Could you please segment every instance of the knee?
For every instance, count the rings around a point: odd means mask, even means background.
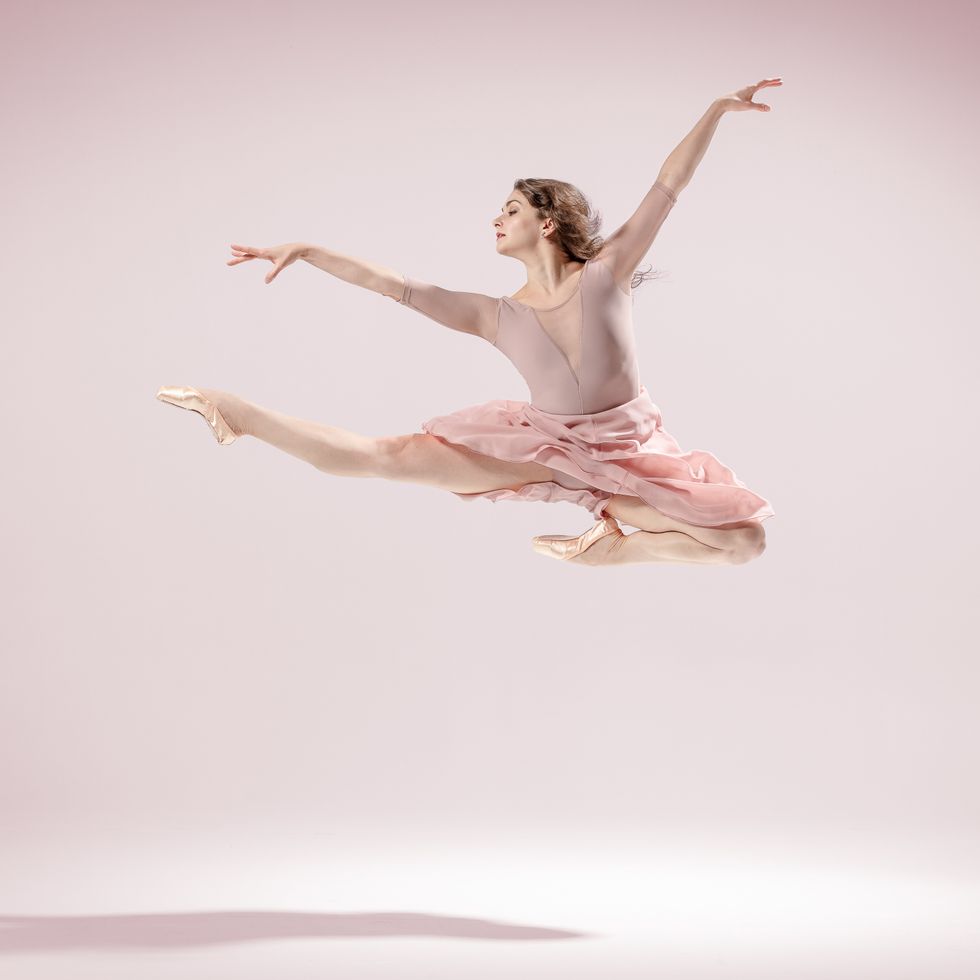
[[[766,545],[766,534],[760,523],[754,522],[731,530],[732,543],[730,551],[730,563],[735,564],[743,564],[758,558],[764,552]]]
[[[400,435],[379,437],[375,440],[374,459],[375,475],[389,479],[405,478],[418,470],[424,451],[423,447],[425,442],[434,438],[424,433],[411,433]]]

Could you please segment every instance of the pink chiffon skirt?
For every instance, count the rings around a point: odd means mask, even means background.
[[[633,495],[670,517],[698,526],[717,527],[749,520],[762,521],[775,514],[768,501],[745,486],[730,469],[709,452],[698,450],[682,451],[673,437],[663,429],[661,413],[642,384],[635,399],[596,414],[576,415],[546,413],[527,402],[498,399],[423,421],[422,430],[452,444],[461,445],[479,453],[507,461],[534,461],[554,469],[560,482],[527,483],[517,490],[499,489],[478,493],[456,493],[462,499],[516,500],[571,503],[584,507],[599,519],[608,500],[615,494]]]

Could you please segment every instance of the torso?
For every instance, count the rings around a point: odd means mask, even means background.
[[[632,299],[617,284],[606,262],[597,256],[583,263],[581,270],[573,274],[547,306],[532,306],[512,296],[501,297],[494,344],[516,367],[527,382],[533,406],[555,414],[593,414],[624,403],[637,395],[639,380],[632,321]]]

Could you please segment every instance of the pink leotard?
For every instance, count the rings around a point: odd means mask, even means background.
[[[615,240],[612,256],[606,248],[598,256],[584,262],[574,292],[562,302],[549,308],[535,308],[507,296],[495,297],[479,293],[453,291],[406,276],[399,302],[446,326],[488,340],[512,362],[528,385],[531,404],[543,411],[559,414],[594,414],[628,401],[638,395],[640,384],[633,329],[632,296],[618,281],[613,259],[629,246],[638,247],[621,239]],[[652,240],[677,198],[667,187],[657,181],[645,201],[643,232]]]
[[[613,494],[633,495],[667,515],[694,525],[719,526],[774,516],[769,502],[743,484],[732,470],[706,450],[684,451],[663,427],[661,413],[640,381],[634,340],[630,278],[677,199],[674,192],[658,180],[630,219],[606,240],[598,255],[582,263],[573,291],[563,302],[538,309],[510,297],[450,290],[406,276],[398,302],[443,325],[487,340],[510,360],[528,384],[530,402],[498,399],[425,420],[421,430],[443,440],[504,461],[535,461],[551,468],[555,479],[474,493],[454,493],[462,499],[568,502],[587,508],[598,518]]]

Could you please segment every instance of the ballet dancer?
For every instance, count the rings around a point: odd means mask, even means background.
[[[233,244],[229,266],[260,259],[272,262],[265,284],[300,259],[344,281],[381,294],[449,328],[490,343],[514,365],[528,384],[529,401],[497,399],[426,420],[419,431],[376,438],[284,414],[226,391],[182,386],[160,387],[157,399],[201,414],[222,446],[248,434],[333,475],[377,478],[422,484],[450,491],[463,500],[569,501],[590,510],[596,523],[578,536],[540,535],[531,540],[535,551],[568,562],[598,566],[640,563],[742,564],[759,556],[766,546],[762,522],[775,514],[769,502],[743,484],[729,467],[705,450],[683,451],[663,427],[661,412],[639,379],[632,323],[632,289],[649,277],[637,269],[705,152],[721,117],[727,112],[771,109],[752,100],[759,89],[783,84],[779,77],[764,79],[715,100],[687,136],[667,157],[654,183],[630,218],[605,239],[598,234],[600,220],[577,187],[557,179],[518,178],[492,222],[497,253],[523,262],[528,282],[515,294],[501,297],[446,289],[365,260],[300,241],[264,248]],[[637,529],[624,535],[619,522]]]

